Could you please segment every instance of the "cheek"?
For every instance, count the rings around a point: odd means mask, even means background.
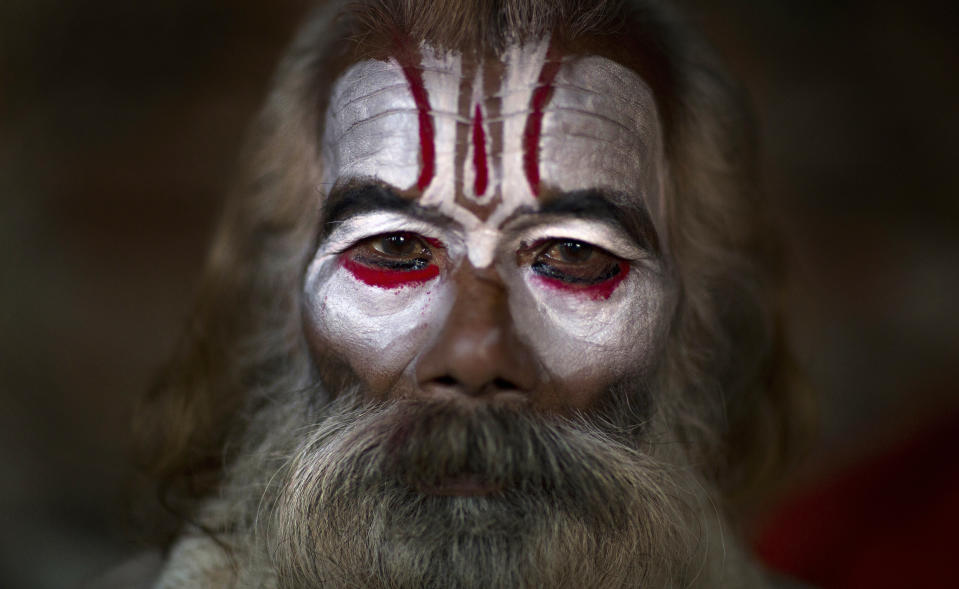
[[[307,319],[308,327],[328,349],[345,360],[373,391],[378,392],[386,389],[399,377],[429,339],[448,305],[449,294],[436,273],[430,272],[431,276],[403,277],[412,273],[379,271],[348,262],[342,264],[330,259],[316,271],[311,267],[305,293],[308,309]]]
[[[561,381],[574,382],[588,380],[604,387],[627,374],[646,371],[658,346],[666,313],[666,290],[661,279],[642,270],[634,270],[621,273],[619,279],[584,289],[573,289],[561,282],[546,280],[529,270],[522,272],[516,281],[511,298],[511,310],[518,330],[531,344],[549,372]]]

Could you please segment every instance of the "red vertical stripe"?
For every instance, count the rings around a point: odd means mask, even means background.
[[[418,189],[422,191],[430,184],[435,172],[435,135],[429,99],[422,77],[421,71],[416,67],[408,65],[403,65],[403,71],[409,85],[418,112],[419,132],[422,165],[421,173],[417,182]]]
[[[540,180],[539,159],[539,142],[542,128],[543,110],[548,103],[553,93],[553,82],[561,64],[551,45],[547,52],[546,59],[531,97],[530,106],[530,114],[527,119],[523,134],[524,151],[523,156],[524,169],[533,195],[538,197]]]
[[[485,133],[483,126],[483,121],[482,110],[477,103],[473,120],[473,130],[472,134],[473,146],[473,161],[475,169],[475,178],[474,191],[475,195],[479,196],[485,193],[488,183],[488,170]]]

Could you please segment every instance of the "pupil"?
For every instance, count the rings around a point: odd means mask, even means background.
[[[383,238],[383,247],[384,253],[396,255],[402,255],[410,253],[412,246],[412,240],[402,235],[394,235]]]
[[[578,242],[568,241],[560,244],[560,252],[563,259],[569,262],[582,262],[588,259],[592,252],[592,248],[585,244]]]

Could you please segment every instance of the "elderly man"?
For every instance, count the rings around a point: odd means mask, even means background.
[[[794,394],[785,375],[774,289],[775,260],[753,177],[747,118],[707,52],[661,7],[642,2],[547,0],[452,1],[372,0],[322,6],[295,41],[253,136],[248,178],[231,202],[213,248],[201,300],[185,344],[147,406],[150,457],[174,512],[182,519],[156,587],[747,587],[767,584],[738,538],[735,521],[760,476],[777,463],[793,429]]]

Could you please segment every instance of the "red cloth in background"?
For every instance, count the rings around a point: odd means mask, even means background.
[[[942,588],[959,587],[959,416],[957,412],[898,447],[889,450],[787,500],[764,525],[756,543],[757,551],[768,566],[825,589]]]

